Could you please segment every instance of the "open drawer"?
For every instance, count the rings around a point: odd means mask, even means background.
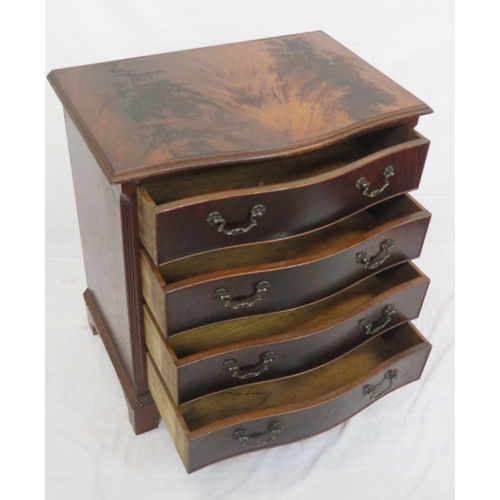
[[[278,378],[305,371],[329,361],[390,328],[418,317],[430,281],[413,263],[404,263],[367,278],[349,288],[315,303],[291,310],[229,321],[195,329],[165,339],[149,309],[145,306],[145,327],[146,345],[175,403],[179,404],[213,392],[258,381]]]
[[[141,241],[156,265],[189,255],[225,247],[282,238],[324,226],[383,199],[418,188],[430,142],[408,126],[401,125],[366,134],[310,153],[248,164],[224,165],[213,168],[166,175],[160,179],[144,182],[138,188],[139,219]]]
[[[395,389],[420,378],[431,348],[429,343],[409,322],[373,338],[335,360],[307,372],[277,380],[261,382],[216,393],[190,402],[177,407],[172,399],[152,358],[148,355],[147,365],[150,390],[186,468],[188,473],[215,462],[238,454],[292,442],[320,433],[342,422]]]
[[[141,262],[144,298],[164,335],[169,336],[200,326],[246,316],[294,308],[319,300],[387,267],[419,257],[431,215],[409,195],[400,195],[366,209],[327,227],[286,239],[209,252],[156,267],[145,251],[141,251]]]

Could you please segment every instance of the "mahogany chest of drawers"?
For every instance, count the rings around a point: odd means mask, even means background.
[[[57,70],[47,76],[64,106],[88,288],[84,294],[92,330],[101,336],[123,387],[132,425],[138,434],[156,427],[162,416],[188,472],[238,454],[295,441],[330,429],[393,390],[419,378],[432,347],[409,321],[418,317],[430,281],[411,261],[420,255],[431,214],[408,194],[419,186],[430,141],[414,130],[420,116],[433,110],[324,33],[314,32]]]

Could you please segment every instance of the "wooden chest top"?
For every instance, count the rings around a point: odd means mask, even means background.
[[[275,157],[310,151],[339,141],[350,135],[432,112],[428,106],[324,33],[313,32],[176,52],[55,70],[48,75],[49,80],[110,182],[117,183],[147,178],[196,167]]]

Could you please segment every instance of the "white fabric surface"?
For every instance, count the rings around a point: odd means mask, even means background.
[[[297,443],[236,457],[187,476],[164,424],[155,430],[136,437],[130,427],[124,396],[100,338],[90,334],[82,294],[86,287],[62,108],[52,89],[47,83],[46,256],[47,261],[46,334],[46,467],[48,500],[211,499],[369,499],[373,500],[402,499],[453,499],[454,425],[454,163],[453,1],[412,0],[275,2],[255,0],[251,2],[187,1],[178,4],[162,1],[47,0],[47,73],[51,69],[197,47],[322,29],[430,105],[436,114],[422,117],[417,129],[432,141],[420,189],[412,195],[434,214],[421,258],[415,262],[432,280],[420,318],[414,323],[434,346],[421,380],[397,390],[339,426],[323,434]]]

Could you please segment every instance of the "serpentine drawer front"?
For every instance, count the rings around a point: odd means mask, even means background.
[[[328,430],[395,389],[419,378],[431,347],[409,322],[419,316],[430,280],[410,261],[420,256],[431,214],[407,193],[419,187],[430,142],[415,130],[420,116],[433,112],[427,105],[321,31],[53,70],[48,77],[64,108],[88,289],[84,293],[91,329],[101,337],[122,385],[134,431],[138,434],[157,427],[162,416],[188,472],[234,455],[295,441]]]
[[[418,317],[430,280],[411,263],[405,263],[382,272],[332,296],[317,302],[289,311],[230,321],[181,333],[166,341],[149,309],[145,305],[146,344],[153,359],[175,403],[183,402],[220,390],[257,381],[281,377],[309,369],[324,363],[396,325]]]
[[[321,151],[284,161],[265,162],[252,165],[225,166],[215,171],[196,171],[166,178],[160,181],[146,183],[138,192],[142,242],[156,264],[193,254],[224,247],[285,237],[322,226],[388,197],[418,188],[430,142],[408,127],[400,126],[370,134],[330,147],[327,152]]]
[[[278,380],[257,383],[239,388],[231,389],[198,399],[177,407],[171,397],[152,358],[148,357],[148,373],[151,390],[186,468],[190,472],[227,457],[266,447],[288,443],[322,432],[340,423],[393,390],[420,378],[432,345],[408,322],[370,340],[362,345],[330,362],[310,371]]]
[[[232,249],[221,254],[217,252],[176,262],[156,268],[146,252],[141,253],[144,297],[161,329],[167,336],[205,324],[296,307],[320,299],[388,266],[419,257],[431,215],[406,194],[366,210],[327,228],[286,240]],[[239,265],[231,269],[230,265]]]

